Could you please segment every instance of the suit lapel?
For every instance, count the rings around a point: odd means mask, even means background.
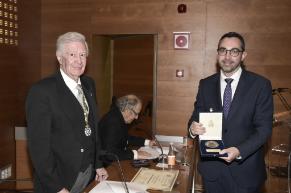
[[[222,112],[222,107],[221,92],[221,87],[220,80],[220,76],[219,74],[218,79],[216,82],[217,82],[216,89],[217,103],[219,108],[218,111],[221,112]]]
[[[77,99],[66,85],[60,73],[59,72],[56,76],[57,80],[57,90],[59,98],[59,103],[60,109],[62,109],[64,113],[72,124],[72,132],[74,132],[76,138],[80,143],[81,141],[81,137],[80,132],[81,132],[79,128],[83,128],[84,122],[84,116],[82,108]]]
[[[240,101],[242,101],[241,99],[241,97],[242,99],[247,92],[248,87],[247,76],[247,72],[244,70],[243,70],[236,89],[231,105],[228,116],[228,120],[232,118],[232,116],[236,114],[236,113],[240,108]]]
[[[86,81],[82,78],[81,77],[81,81],[83,90],[84,93],[89,106],[89,109],[92,114],[93,122],[94,122],[94,127],[96,128],[97,124],[96,126],[95,123],[97,123],[96,119],[97,114],[96,110],[97,108],[94,96],[96,95],[93,92],[92,94],[92,89],[90,89],[90,88]]]

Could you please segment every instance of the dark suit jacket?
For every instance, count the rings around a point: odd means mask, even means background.
[[[117,106],[113,104],[111,107],[110,111],[102,117],[99,123],[99,131],[101,140],[102,148],[102,149],[115,154],[119,157],[120,160],[124,160],[133,159],[134,155],[132,151],[129,147],[129,145],[138,146],[143,146],[144,144],[145,139],[138,137],[128,135],[128,126],[125,122],[123,117],[120,111]]]
[[[82,151],[83,147],[82,136],[84,136],[84,116],[82,108],[73,94],[66,85],[62,77],[60,71],[58,73],[48,78],[42,80],[34,85],[29,92],[26,103],[28,145],[31,158],[35,171],[35,192],[44,193],[51,193],[59,191],[64,187],[69,190],[75,181],[80,170],[84,153]],[[83,76],[81,79],[82,86],[89,106],[93,124],[93,136],[96,146],[94,147],[96,156],[91,160],[95,160],[95,168],[101,167],[102,165],[98,158],[97,150],[99,147],[97,130],[98,126],[97,109],[96,103],[95,88],[94,82],[88,77]]]
[[[243,70],[231,105],[227,120],[223,119],[223,129],[222,137],[226,147],[237,147],[239,150],[242,157],[241,161],[233,161],[230,165],[217,158],[213,160],[201,160],[199,163],[198,168],[203,177],[209,180],[213,180],[219,178],[219,173],[229,169],[233,177],[240,186],[245,187],[256,187],[262,184],[266,177],[263,146],[271,134],[272,128],[273,105],[272,90],[270,81],[258,75],[248,71]],[[188,129],[193,120],[194,121],[199,122],[199,112],[209,112],[210,107],[216,112],[222,112],[222,106],[220,88],[220,72],[200,81],[199,88],[195,104],[195,108],[188,124]]]

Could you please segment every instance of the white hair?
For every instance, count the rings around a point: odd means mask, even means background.
[[[68,43],[75,42],[79,42],[84,44],[86,49],[86,53],[87,57],[89,55],[89,51],[88,46],[86,41],[85,36],[80,33],[76,32],[67,32],[67,33],[60,35],[57,40],[56,47],[56,55],[59,56],[62,54],[63,54],[64,49],[64,45]]]

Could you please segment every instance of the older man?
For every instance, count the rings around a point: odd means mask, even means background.
[[[103,116],[99,123],[99,132],[101,137],[102,145],[103,149],[118,156],[120,160],[137,159],[142,159],[148,156],[152,156],[146,152],[142,151],[138,151],[130,149],[129,145],[138,146],[149,145],[153,145],[154,141],[144,139],[140,137],[128,135],[128,125],[138,118],[140,112],[142,108],[142,102],[137,96],[133,95],[127,95],[117,99],[117,101],[112,104],[109,112]]]
[[[96,180],[103,180],[107,178],[107,173],[98,157],[99,146],[98,129],[98,123],[95,90],[95,85],[92,79],[83,75],[86,65],[86,61],[88,54],[88,47],[85,38],[82,34],[75,32],[69,32],[59,36],[57,43],[56,57],[60,65],[60,70],[55,74],[36,83],[29,92],[26,103],[26,110],[28,129],[28,143],[31,159],[35,170],[34,181],[34,191],[37,193],[51,193],[55,192],[62,193],[78,193],[82,191],[96,174]]]

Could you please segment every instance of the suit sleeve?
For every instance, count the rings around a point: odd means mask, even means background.
[[[128,144],[134,146],[144,146],[145,140],[144,138],[135,136],[128,136]]]
[[[99,110],[97,102],[96,91],[95,83],[91,78],[87,77],[88,78],[87,82],[85,82],[83,83],[88,83],[88,85],[93,96],[95,103],[96,107],[95,124],[95,143],[96,147],[95,166],[96,169],[104,167],[103,166],[103,164],[101,160],[99,155],[101,151],[101,141],[98,129],[99,114]]]
[[[26,103],[27,129],[28,141],[28,145],[30,154],[33,164],[35,171],[36,176],[39,180],[41,184],[47,192],[58,192],[64,187],[61,183],[56,169],[56,165],[54,155],[50,148],[51,144],[51,132],[52,116],[50,108],[50,104],[49,98],[47,94],[48,91],[40,86],[34,86],[30,91],[27,98]]]

